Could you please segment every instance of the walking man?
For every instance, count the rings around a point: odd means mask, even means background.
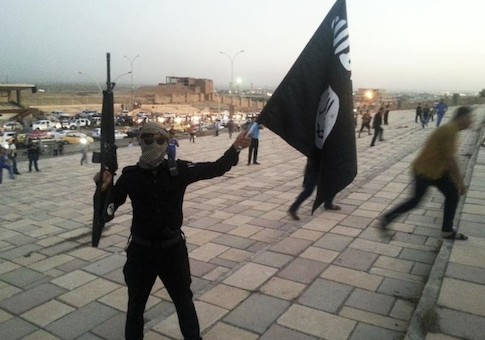
[[[458,132],[467,129],[472,123],[471,107],[460,107],[457,110],[451,122],[447,123],[434,131],[427,141],[418,157],[413,163],[414,185],[414,196],[384,215],[382,222],[382,227],[384,228],[395,219],[402,214],[413,209],[418,205],[425,194],[429,186],[435,186],[445,197],[443,220],[441,229],[443,238],[450,239],[466,240],[468,237],[458,232],[453,226],[453,222],[460,195],[465,194],[466,188],[459,170],[455,157],[457,148]]]
[[[375,115],[373,119],[372,125],[374,130],[374,135],[370,146],[372,147],[375,146],[375,141],[376,143],[377,138],[379,138],[379,141],[384,141],[383,137],[382,118],[384,110],[382,106]]]
[[[20,174],[17,167],[17,156],[16,139],[12,138],[10,138],[8,142],[9,143],[8,148],[8,158],[11,163],[13,173],[17,175],[21,175]]]
[[[88,160],[88,144],[86,143],[87,144],[83,144],[81,148],[82,157],[81,158],[80,163],[81,167],[84,163],[85,161],[87,164]]]
[[[294,202],[290,207],[288,211],[289,215],[295,220],[300,220],[297,212],[300,206],[305,200],[311,196],[317,185],[319,172],[318,164],[309,158],[308,157],[307,162],[305,169],[303,183],[303,189]],[[324,206],[325,210],[341,210],[341,207],[333,204],[334,197],[325,201]]]
[[[421,121],[422,125],[422,129],[423,128],[427,127],[429,119],[430,119],[430,109],[428,105],[429,104],[425,104],[422,113]]]
[[[29,138],[29,140],[27,146],[27,153],[29,161],[29,168],[28,172],[32,172],[32,165],[34,165],[35,170],[40,173],[40,171],[38,167],[38,161],[40,153],[40,142],[37,140],[33,140]]]
[[[248,161],[247,165],[249,166],[251,163],[251,159],[253,163],[253,164],[257,165],[261,164],[257,161],[259,144],[260,129],[260,125],[256,122],[256,118],[255,117],[252,119],[252,123],[249,128],[248,132],[250,135],[251,139],[251,143],[249,149],[248,157]]]
[[[417,123],[422,121],[422,108],[421,103],[418,103],[418,107],[417,105],[416,110],[415,123]]]
[[[15,177],[11,167],[8,162],[7,153],[7,149],[6,149],[1,146],[0,147],[0,184],[2,183],[3,179],[3,169],[6,169],[9,173],[10,177],[12,180],[16,178]]]
[[[367,128],[368,132],[368,135],[371,135],[370,128],[371,130],[370,126],[371,120],[372,118],[369,112],[369,110],[365,110],[367,111],[362,115],[361,122],[361,128],[358,135],[358,138],[360,138],[361,132],[365,129],[363,128]]]
[[[445,104],[443,99],[440,99],[440,102],[436,105],[436,109],[437,117],[436,126],[439,127],[443,118],[445,114],[448,109],[447,105]]]
[[[384,111],[383,119],[384,125],[388,125],[388,116],[389,118],[390,107],[389,109],[390,104],[388,103],[385,108],[385,113]]]

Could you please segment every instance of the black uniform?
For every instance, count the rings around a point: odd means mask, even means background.
[[[377,139],[378,137],[381,142],[383,140],[383,136],[382,119],[382,111],[378,111],[375,115],[373,119],[372,125],[374,130],[374,134],[373,138],[371,142],[371,146],[374,146]]]
[[[421,105],[418,105],[416,108],[415,124],[416,123],[417,123],[419,118],[419,121],[423,120],[422,119],[422,110],[423,110]]]
[[[238,162],[238,153],[232,146],[216,162],[194,163],[177,160],[178,174],[173,176],[165,162],[154,170],[143,169],[137,165],[126,167],[110,193],[115,209],[125,202],[127,195],[132,199],[133,217],[131,229],[132,239],[127,250],[127,261],[123,269],[129,297],[125,335],[126,339],[143,339],[143,315],[148,297],[157,276],[162,280],[176,307],[181,331],[185,339],[201,339],[198,320],[192,299],[193,295],[190,286],[191,282],[188,253],[181,228],[183,220],[182,210],[184,194],[188,185],[199,180],[208,179],[222,175]]]
[[[39,142],[38,141],[34,142],[31,139],[28,143],[27,148],[27,152],[29,163],[29,170],[27,171],[31,172],[32,170],[32,166],[33,164],[36,171],[40,171],[38,167],[38,161],[40,153],[40,149]]]

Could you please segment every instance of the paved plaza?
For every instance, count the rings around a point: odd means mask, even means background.
[[[195,302],[205,340],[418,339],[485,339],[485,148],[479,146],[484,131],[478,129],[463,131],[460,136],[459,161],[470,190],[460,201],[456,221],[460,231],[470,236],[468,241],[443,241],[440,237],[443,197],[436,189],[430,189],[420,207],[402,216],[385,233],[377,228],[379,215],[409,196],[412,186],[409,166],[434,127],[433,122],[426,130],[414,122],[414,111],[391,111],[389,126],[384,126],[384,140],[370,148],[371,137],[363,133],[357,140],[359,172],[353,183],[336,196],[335,203],[343,208],[339,211],[318,210],[311,216],[312,199],[305,202],[299,211],[300,221],[291,220],[286,211],[301,189],[305,158],[268,129],[262,129],[258,161],[262,164],[247,166],[247,149],[241,152],[239,165],[222,177],[192,184],[187,190],[184,207],[184,229],[190,254]],[[123,339],[127,292],[122,272],[131,219],[131,206],[128,202],[119,209],[114,220],[107,224],[99,248],[91,248],[92,197],[95,187],[92,178],[99,167],[96,163],[80,166],[81,153],[52,158],[40,158],[40,172],[28,173],[26,161],[19,162],[20,176],[11,181],[5,173],[0,189],[0,340]],[[145,339],[182,339],[174,307],[161,283],[157,280],[147,304]],[[215,161],[233,142],[223,133],[217,136],[199,137],[194,145],[182,139],[177,152],[178,158],[195,161]],[[120,148],[118,154],[120,168],[136,163],[141,151],[137,146]],[[475,111],[479,123],[485,111],[483,107]]]

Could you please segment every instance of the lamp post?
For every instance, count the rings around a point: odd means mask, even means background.
[[[78,74],[82,75],[89,79],[90,81],[94,82],[97,86],[101,94],[103,91],[102,89],[98,82],[95,81],[92,77],[87,74],[80,71],[79,70]],[[122,74],[116,77],[112,82],[112,84],[115,84],[116,80],[126,75],[131,74],[131,71]]]
[[[116,77],[112,82],[114,84],[116,84],[116,80],[126,75],[131,74],[133,73],[130,71],[125,73],[124,73]]]
[[[98,82],[97,82],[91,77],[87,74],[80,71],[78,73],[88,78],[88,79],[96,84],[100,92],[102,93],[102,89]],[[130,71],[125,73],[124,73],[116,77],[112,82],[113,83],[115,83],[117,79],[118,79],[124,76],[133,73]]]
[[[136,57],[130,58],[128,56],[124,55],[125,59],[126,57],[130,63],[130,67],[131,81],[131,89],[132,105],[134,105],[134,95],[133,78],[133,65],[135,61],[138,57],[141,57],[138,55],[134,56]]]
[[[234,78],[234,62],[237,56],[242,53],[244,52],[244,50],[240,50],[231,57],[231,56],[226,53],[221,51],[221,52],[218,53],[225,55],[229,60],[231,65],[231,78],[230,87],[231,91],[233,90]]]
[[[88,78],[88,79],[96,84],[100,92],[102,93],[102,89],[99,84],[99,83],[95,81],[92,77],[87,74],[80,71],[79,70],[78,74],[82,75]]]

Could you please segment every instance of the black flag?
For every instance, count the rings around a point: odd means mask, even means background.
[[[334,196],[352,182],[357,173],[357,164],[350,61],[348,27],[345,0],[337,1],[259,115],[258,122],[266,126],[280,136],[292,146],[320,165],[317,196],[313,206],[313,211],[330,198]]]

